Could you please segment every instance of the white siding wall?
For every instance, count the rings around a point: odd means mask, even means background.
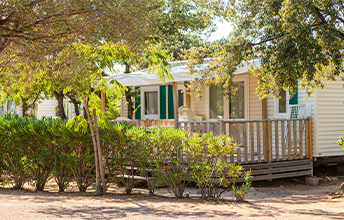
[[[120,113],[121,117],[128,117],[128,106],[124,103],[126,103],[126,98],[124,97],[123,96],[120,100]]]
[[[344,93],[343,82],[339,81],[335,82],[327,83],[324,89],[317,89],[316,94],[316,110],[315,114],[316,132],[316,138],[315,138],[317,145],[315,152],[315,156],[319,157],[326,156],[343,156],[344,152],[342,148],[336,144],[340,135],[344,136]]]
[[[44,100],[40,103],[39,103],[37,108],[36,115],[37,118],[40,119],[44,116],[49,117],[55,117],[56,115],[56,111],[57,101],[53,100]]]

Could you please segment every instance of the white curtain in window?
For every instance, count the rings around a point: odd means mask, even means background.
[[[211,86],[209,90],[210,94],[210,103],[209,107],[210,119],[223,119],[224,113],[224,103],[223,96],[219,87],[217,86]]]
[[[157,91],[153,91],[151,92],[145,92],[145,115],[157,115],[158,113],[158,93]]]
[[[240,81],[242,82],[236,82],[235,85],[236,85],[238,89],[235,94],[231,96],[229,104],[229,118],[232,119],[241,119],[245,118],[245,95],[244,91],[245,91],[244,85],[244,81]]]

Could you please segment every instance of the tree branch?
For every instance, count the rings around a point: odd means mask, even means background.
[[[319,20],[322,21],[320,22],[327,25],[325,26],[328,26],[330,31],[332,32],[338,37],[343,40],[344,40],[344,33],[328,25],[328,23],[318,7],[315,7],[315,10]]]

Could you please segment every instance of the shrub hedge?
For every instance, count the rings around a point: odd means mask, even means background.
[[[154,194],[154,190],[158,184],[165,183],[176,197],[183,197],[186,186],[191,180],[195,182],[199,188],[203,198],[220,196],[223,191],[229,189],[233,179],[238,178],[242,173],[241,167],[226,162],[227,155],[232,154],[236,144],[228,135],[217,136],[211,133],[200,135],[163,127],[137,127],[129,123],[104,123],[99,125],[99,129],[103,160],[107,174],[107,181],[118,181],[125,186],[126,193],[130,194],[139,176],[148,180],[147,184],[150,194]],[[54,178],[61,192],[74,180],[77,184],[80,192],[85,192],[89,186],[93,184],[95,175],[94,154],[90,130],[85,119],[80,116],[67,122],[58,119],[44,118],[40,120],[32,117],[21,117],[11,114],[0,115],[0,172],[13,176],[13,182],[14,188],[22,188],[26,181],[34,185],[37,191],[43,191],[48,178]]]

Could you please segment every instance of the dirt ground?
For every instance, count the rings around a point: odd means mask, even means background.
[[[340,185],[344,180],[342,175],[336,180],[322,183],[318,186],[307,186],[299,178],[259,182],[255,182],[245,197],[246,202],[235,202],[231,193],[225,193],[222,200],[202,200],[197,189],[189,187],[186,191],[191,197],[182,199],[173,198],[166,188],[158,189],[155,196],[148,196],[146,188],[138,188],[133,191],[133,195],[123,195],[123,189],[112,184],[107,194],[99,197],[94,196],[91,189],[89,193],[81,194],[72,191],[77,191],[76,187],[70,187],[67,193],[57,193],[55,181],[50,181],[45,192],[38,193],[27,190],[13,190],[6,187],[0,187],[0,219],[120,219],[344,219],[344,196],[329,196],[330,193],[340,192]]]

